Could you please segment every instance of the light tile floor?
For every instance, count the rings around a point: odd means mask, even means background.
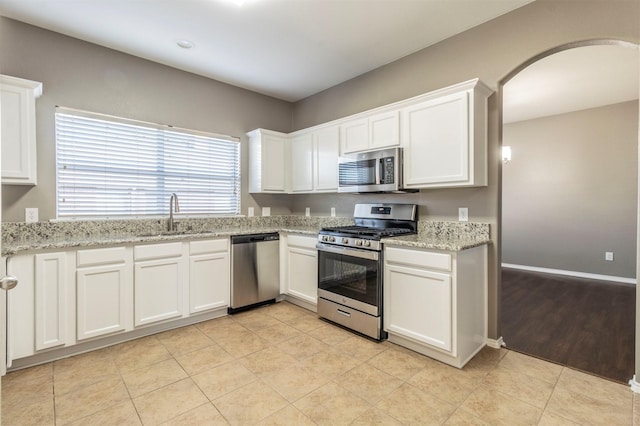
[[[10,373],[2,381],[2,425],[227,425],[308,425],[319,424],[342,425],[400,424],[493,425],[632,425],[634,420],[640,425],[640,404],[628,387],[507,350],[484,349],[461,371],[387,342],[375,343],[318,319],[315,314],[286,302],[277,304],[132,341],[89,353]]]

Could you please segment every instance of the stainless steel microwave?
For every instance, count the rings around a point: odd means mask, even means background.
[[[392,148],[383,150],[368,152],[348,154],[339,158],[339,185],[338,192],[352,192],[356,193],[375,192],[406,192],[403,187],[402,182],[402,148]]]

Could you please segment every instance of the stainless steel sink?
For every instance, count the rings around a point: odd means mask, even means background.
[[[137,237],[156,237],[165,236],[184,235],[198,233],[195,231],[186,230],[184,231],[165,231],[147,232],[136,234]]]

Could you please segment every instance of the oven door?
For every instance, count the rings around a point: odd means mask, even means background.
[[[317,247],[318,251],[318,296],[340,304],[348,306],[374,316],[381,316],[382,286],[382,257],[380,252],[354,249],[346,247],[335,246],[319,243]]]

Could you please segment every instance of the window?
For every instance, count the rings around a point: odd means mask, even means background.
[[[240,152],[238,139],[230,137],[196,132],[57,107],[55,117],[56,131],[57,201],[57,218],[124,217],[168,214],[168,198],[174,192],[179,196],[181,214],[240,214]]]

